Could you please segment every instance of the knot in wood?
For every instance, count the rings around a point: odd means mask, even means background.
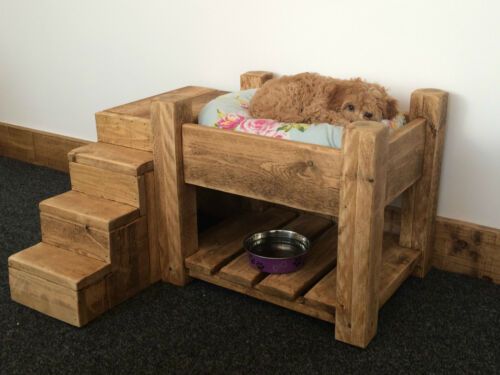
[[[307,166],[312,167],[314,166],[314,162],[312,160],[308,160],[307,162]]]

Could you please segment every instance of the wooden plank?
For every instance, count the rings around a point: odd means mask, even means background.
[[[86,194],[115,201],[139,208],[142,214],[145,214],[145,190],[143,176],[138,177],[109,171],[81,164],[70,162],[70,170],[72,189]]]
[[[149,171],[153,170],[153,156],[151,152],[148,152],[110,144],[102,143],[93,143],[74,149],[68,153],[68,157],[69,161],[106,170],[119,173],[135,176],[142,175]]]
[[[323,277],[326,273],[334,267],[337,256],[337,243],[338,239],[337,235],[338,227],[333,227],[316,240],[311,248],[304,266],[300,269],[292,273],[284,274],[274,274],[267,277],[255,287],[267,294],[276,295],[289,300],[294,300],[317,281]]]
[[[385,201],[386,183],[386,173],[389,132],[386,126],[372,122],[357,122],[346,128],[343,150],[343,180],[340,199],[338,255],[337,288],[338,307],[336,311],[335,336],[337,340],[365,348],[376,333],[378,317],[378,295]]]
[[[314,307],[303,304],[302,300],[294,301],[286,300],[272,295],[268,295],[254,288],[242,286],[242,285],[230,282],[221,278],[217,275],[208,275],[204,273],[200,273],[194,270],[189,270],[190,276],[240,293],[250,296],[257,299],[271,303],[309,316],[329,322],[333,323],[335,318],[333,314]]]
[[[341,151],[330,148],[259,136],[203,127],[195,124],[185,124],[183,128],[184,178],[187,183],[214,189],[297,208],[336,216],[338,212],[338,203],[341,162]]]
[[[4,156],[6,155],[6,151],[9,144],[8,139],[8,126],[5,124],[0,122],[0,156]]]
[[[106,279],[102,279],[84,289],[77,291],[68,288],[31,274],[11,267],[9,267],[9,281],[11,296],[12,300],[27,306],[38,311],[72,325],[80,327],[86,324],[91,320],[105,312],[109,308],[109,304],[106,292]]]
[[[194,253],[198,249],[196,192],[196,188],[185,183],[183,173],[182,124],[192,118],[191,105],[189,100],[167,102],[159,101],[152,103],[152,116],[151,120],[154,138],[155,190],[156,200],[156,216],[158,223],[158,227],[163,229],[159,233],[158,241],[161,257],[162,280],[178,285],[185,285],[189,280],[184,267],[184,259]]]
[[[245,73],[240,76],[240,86],[241,90],[244,90],[254,88],[259,88],[267,81],[273,78],[273,73],[265,71],[250,71]]]
[[[433,266],[441,270],[465,275],[486,280],[500,285],[500,268],[497,266],[485,263],[479,265],[471,260],[456,256],[444,255],[437,253],[433,253]],[[440,247],[447,247],[441,244]],[[438,243],[443,240],[437,240]]]
[[[146,215],[148,228],[149,247],[150,269],[150,282],[154,283],[161,280],[160,252],[158,242],[158,224],[156,216],[155,201],[155,188],[154,171],[145,174],[146,201],[147,211]]]
[[[149,117],[148,119],[103,111],[105,112],[96,112],[95,117],[98,141],[100,142],[118,145],[146,151],[152,151],[152,135]]]
[[[423,157],[425,137],[425,119],[415,119],[415,120],[394,132],[390,137],[387,173],[386,198],[385,199],[386,204],[390,203],[404,191],[413,184],[421,177],[422,171]]]
[[[45,200],[40,203],[40,210],[45,213],[70,221],[79,223],[88,227],[92,227],[106,231],[110,231],[127,224],[139,217],[139,210],[134,207],[105,199],[91,196],[75,191],[70,191]]]
[[[46,244],[42,243],[38,244],[12,255],[8,259],[9,267],[37,276],[73,290],[80,290],[103,278],[110,272],[110,265],[106,263]]]
[[[218,276],[224,279],[246,286],[253,286],[267,275],[261,272],[257,268],[250,266],[247,253],[242,253],[242,254],[225,266],[219,271]],[[332,221],[318,216],[307,214],[303,214],[282,228],[285,229],[295,231],[311,239],[312,239],[332,225]]]
[[[263,213],[249,213],[237,220],[239,224],[233,224],[225,231],[219,230],[220,226],[212,231],[212,236],[205,235],[200,241],[200,248],[196,253],[186,259],[185,263],[187,268],[192,269],[198,272],[209,274],[216,272],[223,266],[236,257],[242,251],[244,238],[250,234],[266,230],[278,228],[294,218],[295,214],[291,211],[277,208],[271,208]]]
[[[403,215],[400,241],[403,246],[421,250],[422,257],[415,273],[421,277],[425,276],[430,268],[432,255],[434,227],[436,215],[441,164],[445,132],[448,94],[443,91],[435,89],[420,89],[412,93],[410,104],[410,119],[413,120],[420,117],[426,119],[426,127],[424,157],[422,173],[422,177],[403,195],[402,210]]]
[[[420,256],[418,251],[398,246],[392,235],[384,235],[384,250],[382,254],[382,263],[379,290],[379,307],[381,307],[395,292],[406,278],[409,277]],[[336,290],[337,278],[337,268],[335,268],[319,281],[312,289],[308,291],[304,298],[306,304],[320,308],[333,313],[337,304]]]
[[[17,127],[11,127],[10,125],[7,129],[8,139],[8,146],[4,152],[4,156],[5,156],[34,164],[35,158],[35,154],[33,137],[33,133],[29,129],[25,129]]]

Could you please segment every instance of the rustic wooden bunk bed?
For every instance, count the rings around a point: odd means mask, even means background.
[[[193,277],[324,320],[335,323],[335,339],[360,347],[366,347],[377,331],[378,311],[409,275],[425,276],[430,266],[447,105],[447,92],[435,89],[422,89],[412,92],[408,124],[392,133],[382,124],[371,122],[356,122],[345,130],[342,150],[203,127],[194,123],[190,95],[171,95],[152,102],[151,119],[155,173],[156,216],[158,235],[163,280],[178,285],[185,285]],[[244,236],[251,232],[284,226],[306,234],[314,239],[307,265],[296,273],[281,275],[264,275],[248,265],[241,243]],[[241,213],[217,225],[198,236],[196,187],[203,187],[255,199],[273,205],[255,204],[252,212]],[[401,194],[402,198],[401,228],[399,238],[384,233],[384,208]],[[249,72],[241,76],[241,89],[257,88],[273,76],[266,72]],[[332,217],[338,218],[338,226],[332,221]]]

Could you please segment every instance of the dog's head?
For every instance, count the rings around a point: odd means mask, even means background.
[[[391,119],[398,114],[398,104],[396,100],[388,95],[385,88],[377,84],[365,82],[358,78],[345,81],[337,85],[330,94],[329,109],[339,112],[344,117],[351,122],[363,120],[380,121],[383,119]]]

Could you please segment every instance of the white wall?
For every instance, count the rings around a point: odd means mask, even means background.
[[[189,84],[232,90],[238,89],[240,72],[259,69],[285,74],[313,71],[338,77],[360,76],[385,84],[406,108],[410,93],[414,88],[435,87],[451,92],[439,209],[440,215],[500,228],[500,89],[499,2],[474,0],[367,1],[191,0],[177,1],[155,0],[142,1],[94,0],[0,0],[0,121],[12,123],[92,140],[96,138],[93,115],[98,110]]]

